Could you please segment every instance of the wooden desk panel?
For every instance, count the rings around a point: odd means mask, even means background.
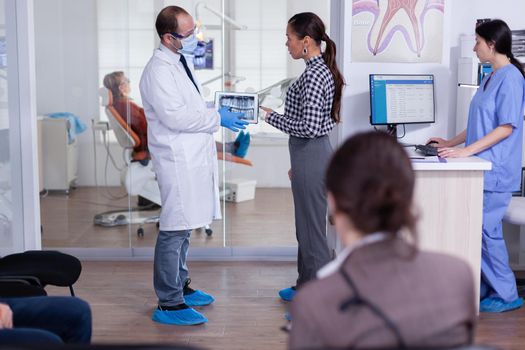
[[[433,171],[416,171],[415,209],[419,216],[418,226],[419,244],[422,249],[447,253],[460,257],[467,261],[471,266],[474,276],[477,297],[479,298],[479,292],[481,253],[483,191],[483,170],[449,170],[443,171],[435,170]]]

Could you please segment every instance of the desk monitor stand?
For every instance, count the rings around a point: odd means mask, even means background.
[[[395,124],[388,124],[387,126],[386,133],[389,135],[394,136],[392,137],[397,138],[397,125]]]

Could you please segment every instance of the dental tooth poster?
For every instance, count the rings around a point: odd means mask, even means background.
[[[418,63],[441,62],[442,57],[443,33],[444,0],[352,0],[352,62],[391,62]]]

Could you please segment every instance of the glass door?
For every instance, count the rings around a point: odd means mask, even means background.
[[[257,123],[250,124],[245,132],[249,134],[249,146],[246,153],[241,152],[239,161],[225,162],[223,166],[224,170],[224,207],[226,222],[226,244],[233,248],[234,254],[271,256],[283,254],[294,255],[297,244],[295,235],[294,210],[290,181],[288,175],[290,164],[287,135],[265,122],[261,111]],[[245,1],[231,0],[226,3],[225,15],[234,22],[235,26],[225,27],[225,51],[229,57],[229,71],[232,77],[223,87],[237,92],[256,92],[261,105],[272,109],[283,114],[286,94],[288,87],[304,70],[305,64],[303,60],[292,60],[286,46],[286,30],[288,19],[298,12],[313,12],[319,15],[326,24],[329,32],[330,10],[330,1],[266,0]],[[230,135],[229,141],[245,141],[246,135]]]
[[[130,167],[131,149],[125,136],[123,141],[120,136],[128,131],[125,126],[131,117],[129,105],[124,103],[124,109],[118,112],[124,127],[120,129],[117,119],[110,119],[119,96],[105,87],[104,78],[114,72],[120,72],[111,82],[121,86],[127,82],[130,101],[140,104],[138,83],[142,69],[154,47],[154,38],[151,32],[154,15],[153,5],[145,2],[124,0],[79,2],[41,0],[34,2],[35,44],[37,84],[36,88],[38,120],[41,130],[40,140],[41,188],[41,216],[43,231],[42,243],[44,248],[81,251],[80,255],[115,256],[130,256],[132,242],[143,242],[147,232],[155,237],[156,225],[139,225],[139,213],[131,209],[139,206],[133,180],[137,177]],[[137,232],[143,232],[139,238]]]
[[[329,1],[271,0],[206,0],[154,1],[124,0],[84,2],[80,4],[64,1],[38,0],[34,5],[37,70],[37,108],[43,135],[41,163],[66,170],[64,186],[50,189],[46,181],[53,177],[44,172],[41,205],[44,248],[88,248],[98,252],[96,256],[152,255],[158,231],[153,218],[159,213],[158,187],[155,196],[155,178],[149,162],[134,158],[135,148],[121,141],[115,130],[119,128],[108,117],[104,78],[113,73],[119,73],[116,95],[124,85],[128,89],[126,102],[119,113],[124,121],[124,133],[130,134],[127,124],[132,124],[135,106],[140,109],[142,105],[138,86],[143,69],[160,42],[153,24],[160,10],[169,5],[181,6],[193,16],[198,28],[199,46],[192,56],[188,58],[202,87],[202,96],[211,108],[215,107],[215,93],[223,91],[255,93],[261,104],[282,113],[287,87],[304,69],[304,62],[291,60],[285,45],[287,20],[296,12],[311,11],[317,13],[329,27]],[[292,197],[288,175],[290,165],[287,142],[288,136],[269,125],[259,116],[257,123],[250,124],[241,135],[222,128],[214,135],[217,149],[222,218],[194,231],[191,245],[202,254],[235,255],[234,248],[263,249],[268,252],[277,247],[292,248],[296,246]],[[86,129],[77,133],[73,142],[69,132],[76,121],[76,116]],[[50,132],[51,125],[58,129],[62,125],[58,132]]]
[[[33,174],[36,170],[33,154],[33,146],[36,142],[36,133],[33,115],[34,104],[30,94],[32,80],[31,35],[27,29],[28,14],[30,13],[31,3],[25,1],[1,0],[0,5],[0,146],[2,151],[0,155],[0,256],[29,249],[38,249],[40,245],[40,237],[37,225],[38,219],[37,206],[35,202],[35,183]]]
[[[0,255],[4,255],[10,253],[16,249],[20,249],[21,242],[13,235],[13,219],[14,213],[13,200],[13,179],[18,179],[12,174],[16,174],[16,166],[11,161],[12,148],[10,142],[13,141],[9,118],[9,107],[8,75],[11,71],[7,61],[7,47],[9,38],[6,28],[6,2],[3,0],[0,1],[0,147],[3,151],[0,154]]]

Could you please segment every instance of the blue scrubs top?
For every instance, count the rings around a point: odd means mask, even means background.
[[[520,71],[511,63],[498,69],[489,80],[489,76],[485,77],[473,98],[470,105],[466,134],[466,146],[470,145],[483,137],[499,126],[508,124],[514,128],[511,135],[489,148],[476,155],[493,163],[492,170],[485,172],[484,179],[484,190],[495,192],[511,192],[519,190],[521,179],[523,124],[525,93],[525,80]]]

